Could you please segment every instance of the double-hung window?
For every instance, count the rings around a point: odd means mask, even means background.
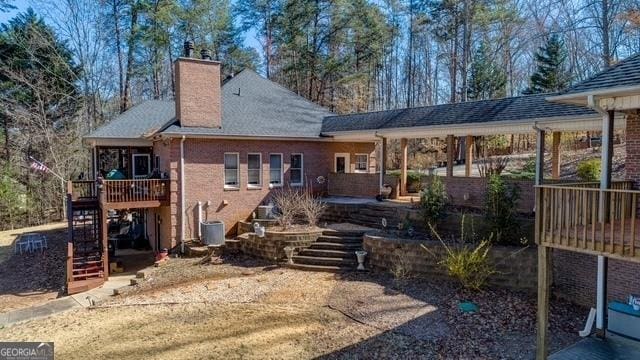
[[[296,154],[291,154],[290,164],[290,168],[289,172],[290,174],[290,184],[293,186],[303,186],[303,154],[299,153],[294,153]]]
[[[239,188],[240,179],[239,178],[239,153],[224,153],[224,187],[228,189],[235,189]]]
[[[275,187],[281,187],[283,184],[283,154],[270,154],[269,163],[269,171],[270,175],[269,184]]]
[[[368,155],[366,154],[356,154],[355,157],[355,171],[358,172],[364,173],[368,172]]]
[[[247,184],[249,188],[260,188],[262,184],[262,161],[260,153],[248,153],[248,165]]]

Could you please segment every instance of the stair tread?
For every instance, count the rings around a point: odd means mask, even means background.
[[[286,266],[293,269],[302,270],[312,271],[335,272],[341,272],[352,271],[355,269],[352,267],[342,266],[320,265],[298,264],[287,264]]]
[[[358,241],[362,241],[362,237],[354,236],[344,236],[328,235],[324,235],[324,234],[319,237],[320,239],[324,238],[329,239],[338,239],[347,240]]]
[[[351,243],[331,242],[324,242],[318,241],[311,244],[310,247],[316,246],[328,246],[345,247],[349,247],[347,248],[354,247],[359,247],[362,245],[358,243]]]
[[[313,254],[320,254],[348,256],[355,256],[355,252],[353,251],[338,250],[332,249],[318,249],[306,248],[308,249],[301,250],[300,253],[304,256],[313,256]]]

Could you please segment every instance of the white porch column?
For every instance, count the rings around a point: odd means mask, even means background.
[[[379,193],[383,192],[382,191],[382,188],[384,184],[384,180],[386,169],[386,155],[387,139],[383,137],[382,136],[380,143],[380,148],[379,171]]]
[[[407,166],[408,158],[408,141],[405,137],[400,140],[401,155],[401,159],[400,182],[400,195],[405,196],[407,193],[407,172],[408,164]]]
[[[609,111],[603,115],[602,135],[601,158],[601,170],[599,212],[599,221],[604,224],[607,220],[609,201],[609,194],[604,190],[611,189],[611,175],[612,165],[613,147],[614,111]],[[603,256],[598,256],[597,281],[596,318],[596,330],[598,336],[604,337],[606,333],[606,318],[607,284],[608,259]]]

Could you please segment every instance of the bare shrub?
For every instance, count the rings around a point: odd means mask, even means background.
[[[289,229],[293,224],[305,224],[311,227],[315,226],[319,220],[325,209],[326,205],[320,201],[309,192],[292,188],[285,188],[277,190],[272,193],[272,199],[277,210],[276,215],[276,219],[279,225],[285,230]]]
[[[508,156],[485,156],[484,160],[477,163],[478,170],[481,177],[490,177],[494,175],[500,175],[506,168],[510,160]]]
[[[301,193],[291,188],[285,188],[274,191],[271,196],[275,206],[277,208],[276,217],[278,224],[285,230],[291,227],[300,213],[300,203]]]
[[[310,191],[306,191],[301,195],[299,205],[307,223],[310,226],[316,226],[320,218],[324,212],[326,208],[326,204],[322,202],[317,198],[312,195]]]
[[[396,249],[392,255],[391,262],[390,271],[397,285],[402,285],[407,278],[410,277],[411,272],[409,263],[405,256],[397,249]]]

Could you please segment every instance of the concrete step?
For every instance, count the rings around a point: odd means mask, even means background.
[[[297,255],[292,257],[295,264],[319,265],[328,266],[357,266],[357,261],[355,257],[353,259],[349,258],[326,257],[308,256]]]
[[[320,265],[298,264],[286,264],[285,266],[289,268],[300,270],[309,271],[324,272],[339,273],[343,272],[354,271],[356,267],[346,266],[326,266]]]
[[[299,255],[306,256],[318,257],[335,258],[356,258],[355,251],[336,250],[318,249],[312,249],[308,248],[300,251]]]
[[[356,237],[360,238],[364,235],[364,231],[342,231],[336,230],[328,229],[323,231],[323,235],[331,236],[344,237]]]
[[[309,249],[328,250],[337,250],[352,251],[359,250],[363,247],[361,243],[348,243],[326,242],[313,242],[309,247]]]
[[[316,240],[319,242],[343,243],[354,244],[361,244],[362,242],[362,237],[346,237],[332,236],[322,235]]]

